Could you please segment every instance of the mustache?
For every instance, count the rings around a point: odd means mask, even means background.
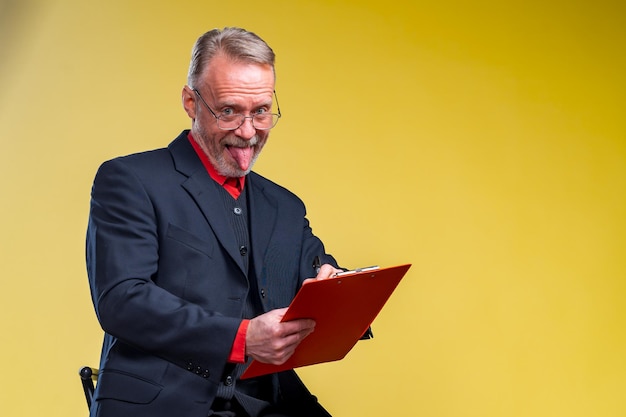
[[[222,142],[225,146],[242,148],[251,147],[257,145],[259,141],[258,135],[254,135],[251,139],[245,140],[235,135],[230,135],[225,137]]]

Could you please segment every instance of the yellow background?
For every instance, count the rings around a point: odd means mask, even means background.
[[[618,1],[405,1],[164,1],[0,0],[0,373],[0,416],[86,416],[77,370],[84,364],[97,365],[102,335],[92,310],[84,264],[84,240],[91,182],[100,162],[119,155],[167,145],[189,123],[179,103],[191,47],[198,35],[213,27],[242,26],[261,34],[277,52],[277,91],[284,115],[257,165],[257,171],[292,189],[307,202],[313,228],[344,266],[414,264],[374,324],[375,340],[358,344],[344,361],[305,368],[300,374],[334,416],[525,417],[626,416],[626,224],[625,7]]]

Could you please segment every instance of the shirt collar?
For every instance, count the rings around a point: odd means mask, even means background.
[[[196,153],[199,157],[211,178],[228,191],[234,198],[238,198],[239,194],[244,187],[246,177],[244,176],[237,178],[239,184],[238,188],[234,183],[236,181],[228,181],[229,177],[224,176],[220,174],[210,161],[205,153],[193,137],[191,131],[188,134],[188,139]]]

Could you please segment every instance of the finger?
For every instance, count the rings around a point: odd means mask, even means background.
[[[299,345],[307,336],[313,332],[313,329],[306,329],[299,332],[290,335],[285,337],[280,340],[280,345],[275,347],[277,348],[274,351],[274,357],[273,357],[275,361],[283,362],[293,355],[293,354]]]
[[[320,267],[320,270],[316,277],[317,280],[327,279],[333,277],[336,273],[341,272],[341,270],[333,267],[333,266],[329,264],[325,264]]]
[[[287,336],[304,332],[308,334],[314,330],[316,324],[314,320],[310,319],[298,319],[282,323],[283,325],[282,332],[283,336]]]

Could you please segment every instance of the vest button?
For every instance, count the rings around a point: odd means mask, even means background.
[[[240,246],[239,251],[242,256],[245,256],[247,254],[248,250],[246,246]]]

